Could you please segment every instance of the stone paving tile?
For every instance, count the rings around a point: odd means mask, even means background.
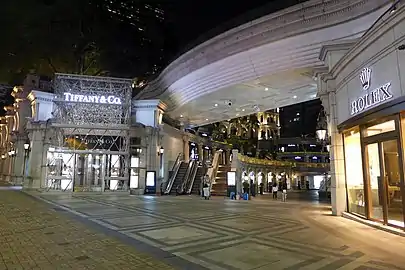
[[[115,208],[120,210],[120,226],[115,226],[115,230],[119,231],[127,236],[169,252],[191,262],[213,270],[225,270],[252,269],[275,270],[279,269],[298,270],[370,269],[405,270],[405,238],[379,231],[346,219],[330,216],[330,208],[323,205],[313,205],[306,202],[292,201],[285,203],[271,200],[231,201],[221,198],[206,201],[196,197],[168,196],[160,197],[109,195],[89,195],[71,196],[72,204],[56,195],[40,194],[42,198],[55,203],[61,202],[72,211],[83,213],[83,208],[88,211],[87,219],[95,221],[104,226],[108,226],[117,221],[113,220],[110,213],[94,216],[101,208]],[[140,225],[136,225],[134,218],[138,214],[152,217],[149,222],[138,221]],[[91,204],[98,204],[92,209],[86,206]],[[194,270],[194,266],[180,268]]]
[[[13,269],[47,269],[51,270],[58,269],[146,269],[175,269],[146,254],[142,253],[131,246],[121,243],[120,241],[90,229],[78,222],[70,219],[41,202],[17,191],[6,191],[0,190],[0,270]]]

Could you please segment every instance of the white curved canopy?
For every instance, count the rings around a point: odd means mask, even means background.
[[[136,97],[141,99],[160,98],[167,104],[169,114],[172,118],[187,121],[192,125],[202,125],[253,113],[259,110],[265,110],[305,101],[316,98],[317,84],[313,78],[314,72],[327,66],[319,58],[321,47],[327,44],[355,41],[368,29],[387,8],[391,1],[387,0],[312,0],[266,16],[228,31],[205,42],[184,54],[173,62],[143,91]]]

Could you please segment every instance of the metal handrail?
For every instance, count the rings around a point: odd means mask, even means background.
[[[195,162],[193,159],[192,161],[190,161],[185,175],[181,184],[180,190],[178,192],[179,194],[183,194],[184,191],[186,186],[189,181],[190,173],[193,169]]]
[[[174,171],[176,165],[181,159],[183,154],[181,153],[179,153],[174,164],[173,163],[172,171]]]
[[[180,168],[182,162],[181,161],[182,153],[179,153],[179,154],[177,157],[172,169],[173,172],[170,178],[169,179],[165,189],[164,194],[169,194],[171,190],[175,179]]]
[[[219,160],[220,152],[218,151],[216,152],[215,152],[213,160],[212,165],[208,170],[207,173],[211,183],[211,186],[215,180],[215,178],[218,168],[219,164]]]
[[[193,167],[195,168],[192,172],[189,183],[186,193],[186,194],[190,194],[192,190],[195,180],[196,176],[199,166],[198,167],[198,162],[195,162],[196,165]]]

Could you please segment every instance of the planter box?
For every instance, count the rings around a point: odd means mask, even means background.
[[[144,191],[145,193],[144,189],[143,189],[137,188],[139,189],[130,189],[130,195],[144,195]]]

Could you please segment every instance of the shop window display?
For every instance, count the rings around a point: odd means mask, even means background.
[[[360,137],[360,131],[352,131],[344,135],[345,153],[346,179],[347,184],[348,204],[349,212],[354,213],[365,216],[365,207],[364,184],[362,166],[361,146]]]

